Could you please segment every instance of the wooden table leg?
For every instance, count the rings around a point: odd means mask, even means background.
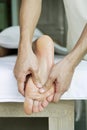
[[[56,117],[49,117],[49,130],[74,130],[74,107],[71,108],[67,110],[67,107],[69,107],[69,103],[65,108],[64,106],[64,112],[61,107],[61,111],[59,112],[58,111],[60,110],[57,109],[56,113]],[[64,113],[64,117],[63,114],[62,113]],[[57,114],[59,113],[59,115]]]
[[[71,117],[67,116],[69,117],[61,118],[50,118],[49,116],[49,130],[74,130],[74,120],[73,116],[71,120]]]
[[[49,130],[58,130],[58,119],[56,118],[50,118],[49,116]]]

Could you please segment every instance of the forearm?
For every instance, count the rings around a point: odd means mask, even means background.
[[[33,43],[32,42],[33,33],[37,23],[40,16],[41,8],[41,2],[43,1],[39,0],[22,0],[22,2],[20,12],[20,44],[24,43],[25,44]]]
[[[80,62],[87,52],[87,23],[86,26],[85,26],[83,31],[77,43],[73,49],[70,53],[71,54],[67,55],[67,58],[72,66],[73,67],[75,68]]]

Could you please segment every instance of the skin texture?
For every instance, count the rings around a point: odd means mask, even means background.
[[[38,59],[39,67],[37,74],[40,79],[40,83],[42,84],[42,87],[46,82],[48,78],[49,73],[54,63],[53,64],[54,60],[54,47],[52,39],[48,36],[45,35],[41,37],[33,44],[35,44],[35,48],[34,48],[37,59]],[[29,78],[29,76],[27,76],[27,79],[25,87],[25,96],[24,109],[27,114],[32,114],[32,112],[37,112],[41,111],[48,105],[49,101],[48,102],[47,98],[54,93],[54,87],[51,88],[50,93],[50,95],[49,94],[49,93],[41,94],[40,95],[38,87],[34,84],[32,78],[32,74]],[[51,101],[53,98],[53,96],[51,96],[50,99]]]
[[[33,33],[35,29],[37,23],[40,16],[41,8],[41,4],[42,0],[38,0],[38,2],[35,0],[22,0],[21,4],[20,13],[20,38],[18,50],[18,54],[16,62],[14,69],[14,74],[17,80],[18,85],[18,89],[21,94],[24,95],[24,83],[26,80],[26,75],[31,74],[29,73],[33,73],[32,80],[33,78],[34,83],[39,83],[39,79],[37,75],[38,67],[39,67],[37,59],[34,53],[33,54],[32,45],[32,41]]]
[[[49,75],[48,80],[46,83],[44,88],[40,90],[41,93],[47,91],[45,92],[49,91],[50,94],[50,90],[52,86],[53,82],[55,82],[55,89],[54,100],[52,101],[57,102],[58,102],[63,93],[67,91],[70,86],[74,72],[75,69],[78,64],[79,64],[83,57],[87,52],[87,23],[86,26],[85,26],[83,31],[77,43],[71,52],[66,56],[61,61],[55,65],[53,67]]]
[[[40,79],[37,74],[39,67],[38,61],[36,56],[35,55],[32,50],[32,39],[33,33],[39,18],[41,10],[41,4],[42,0],[37,0],[39,1],[33,0],[22,0],[22,2],[20,12],[20,40],[18,52],[18,55],[16,63],[14,70],[14,73],[18,83],[18,88],[20,93],[24,95],[24,84],[26,80],[26,75],[32,73],[32,79],[35,84],[39,84],[37,85],[39,88],[41,87],[40,83]],[[75,69],[78,64],[79,64],[83,57],[87,52],[87,24],[84,28],[84,29],[81,36],[73,50],[61,61],[55,65],[53,67],[49,75],[48,80],[44,86],[46,86],[42,89],[41,90],[40,88],[40,93],[49,91],[50,94],[50,90],[53,83],[55,83],[55,88],[56,88],[54,96],[54,102],[57,102],[60,98],[63,93],[67,91],[70,85],[73,75]]]

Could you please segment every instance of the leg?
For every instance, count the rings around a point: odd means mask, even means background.
[[[38,74],[41,80],[42,85],[44,85],[48,77],[49,72],[53,64],[54,56],[54,47],[53,42],[50,37],[46,36],[43,36],[37,40],[35,44],[36,44],[35,48],[35,52],[37,56],[39,64],[39,67]],[[27,114],[31,114],[32,113],[32,109],[35,111],[33,112],[38,112],[38,105],[40,106],[40,110],[44,109],[43,108],[41,105],[41,103],[37,104],[39,103],[37,101],[33,102],[34,97],[43,98],[44,100],[45,96],[45,95],[40,96],[40,94],[38,94],[38,89],[34,84],[32,80],[32,78],[29,78],[27,83],[26,85],[25,94],[25,98],[24,107],[25,111]],[[44,102],[45,100],[44,104],[47,105],[48,103],[45,99]],[[52,94],[54,91],[54,89],[52,89]]]

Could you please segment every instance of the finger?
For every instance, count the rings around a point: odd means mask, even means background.
[[[40,80],[36,81],[35,80],[35,84],[37,88],[42,88],[42,84],[41,84]]]
[[[38,105],[39,107],[39,102],[35,100],[34,99],[33,106],[33,112],[37,113],[38,111],[39,113],[39,109]]]
[[[44,92],[49,90],[53,85],[53,81],[55,80],[52,79],[50,77],[46,83],[43,88],[39,89],[40,94],[41,93],[45,93]]]
[[[33,100],[29,98],[25,98],[24,107],[24,109],[25,113],[30,115],[31,113],[32,115],[33,105]]]
[[[51,94],[48,98],[47,96],[47,101],[50,102],[52,102],[54,97],[53,93],[52,96]]]
[[[43,100],[44,96],[40,94],[33,91],[33,93],[29,93],[28,96],[34,100],[41,101]]]
[[[24,97],[24,82],[17,82],[18,86],[18,90]]]
[[[48,91],[42,94],[42,97],[39,99],[40,102],[41,100],[43,101],[46,100],[49,96],[54,95],[54,87],[50,88]],[[49,100],[46,101],[49,102]],[[40,99],[42,99],[40,100]],[[52,98],[52,97],[51,98]],[[51,100],[51,99],[50,100]]]
[[[33,81],[36,86],[36,87],[41,88],[42,88],[42,86],[40,78],[36,72],[33,72],[32,79]]]
[[[44,97],[46,97],[46,98],[54,94],[54,87],[52,86],[47,92],[43,93]]]
[[[18,86],[18,90],[24,97],[24,90],[26,78],[26,75],[22,75],[21,77],[18,77],[17,82]]]

